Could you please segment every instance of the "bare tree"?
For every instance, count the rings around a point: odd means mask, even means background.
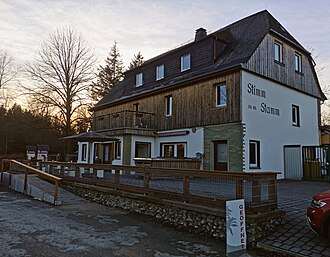
[[[76,114],[87,102],[87,89],[95,75],[93,70],[96,60],[93,53],[82,36],[71,28],[62,28],[51,34],[48,40],[43,43],[33,63],[27,63],[26,70],[31,79],[36,83],[33,85],[24,87],[32,97],[32,101],[38,106],[49,109],[62,125],[65,135],[71,134],[73,130],[72,126],[75,122]]]
[[[0,50],[0,89],[2,88],[15,78],[18,72],[18,70],[14,68],[13,61],[13,57],[9,55],[9,53],[3,50]]]

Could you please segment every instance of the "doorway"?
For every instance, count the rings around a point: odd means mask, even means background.
[[[220,141],[215,141],[214,144],[214,170],[225,171],[229,170],[228,169],[228,145],[227,140],[222,140]]]

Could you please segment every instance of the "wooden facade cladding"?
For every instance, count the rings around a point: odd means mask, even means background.
[[[145,113],[154,113],[153,124],[148,128],[159,130],[166,130],[186,128],[203,126],[228,123],[241,121],[241,116],[240,105],[241,101],[240,96],[240,71],[236,71],[229,74],[216,76],[196,83],[175,88],[155,94],[130,101],[100,110],[95,110],[94,115],[95,119],[94,130],[98,130],[98,122],[103,122],[102,117],[127,110],[130,111],[135,111],[138,103],[138,111]],[[227,107],[216,108],[216,85],[222,83],[226,83],[227,87]],[[172,96],[172,116],[166,116],[166,96]]]
[[[269,34],[267,34],[251,57],[243,66],[246,69],[277,81],[288,86],[316,97],[321,98],[321,93],[318,86],[318,82],[313,69],[312,63],[309,56],[287,44],[282,40],[275,37]],[[275,40],[283,44],[283,63],[274,62],[274,46]],[[302,72],[300,73],[295,70],[294,62],[295,52],[299,53],[302,58]]]

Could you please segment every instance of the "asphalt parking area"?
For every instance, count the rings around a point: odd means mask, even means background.
[[[31,198],[12,191],[6,191],[0,187],[0,256],[4,257],[39,256],[75,257],[88,256],[99,257],[103,256],[138,257],[206,257],[225,256],[225,242],[180,231],[159,224],[147,217],[128,214],[124,211],[88,202],[82,202],[56,207],[44,202],[36,201]]]

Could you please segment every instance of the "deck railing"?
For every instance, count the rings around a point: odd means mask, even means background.
[[[63,178],[64,182],[75,182],[99,186],[143,195],[147,198],[176,201],[216,208],[224,209],[226,200],[245,199],[247,212],[254,213],[277,209],[277,172],[236,172],[202,171],[182,169],[159,168],[140,166],[128,166],[101,164],[85,164],[54,162],[40,162],[39,168],[44,171]]]
[[[104,115],[95,117],[94,120],[94,130],[96,131],[112,129],[127,128],[154,128],[155,124],[154,123],[154,114],[145,112],[139,112],[128,110],[123,111]]]
[[[24,191],[25,193],[27,189],[28,179],[28,175],[31,174],[35,174],[39,176],[39,177],[43,179],[51,182],[54,183],[54,204],[56,205],[57,202],[59,197],[59,186],[62,180],[63,179],[56,176],[43,172],[37,169],[23,163],[13,160],[4,159],[2,162],[1,168],[1,172],[0,179],[2,184],[4,180],[4,172],[8,172],[9,174],[8,186],[11,187],[12,178],[12,174],[24,174]]]

